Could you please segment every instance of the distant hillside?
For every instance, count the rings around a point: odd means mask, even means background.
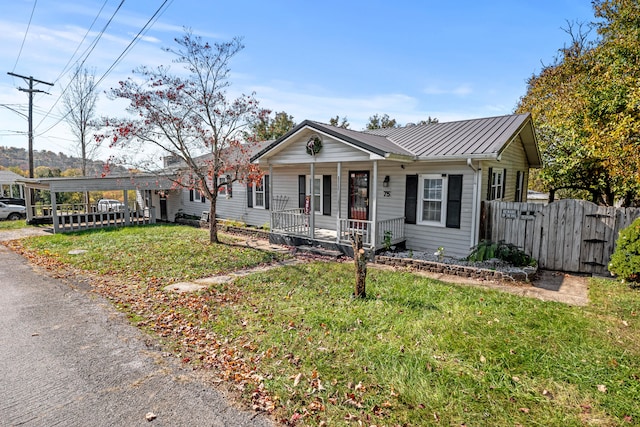
[[[70,169],[81,169],[82,161],[80,158],[69,156],[63,153],[55,153],[51,151],[43,150],[34,150],[34,168],[40,166],[44,166],[62,171]],[[8,147],[0,146],[0,165],[6,168],[15,166],[25,171],[29,170],[28,157],[28,152],[25,148]],[[106,163],[102,161],[88,161],[87,170],[87,175],[92,176],[101,174]],[[117,172],[112,169],[112,173]],[[121,172],[126,172],[123,168]]]

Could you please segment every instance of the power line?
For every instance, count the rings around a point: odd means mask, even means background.
[[[19,88],[20,91],[27,92],[29,95],[28,134],[29,152],[29,178],[34,178],[33,153],[33,105],[33,93],[47,93],[33,88],[34,82],[37,83],[53,86],[53,83],[49,83],[41,80],[35,79],[31,76],[28,77],[16,74],[12,72],[8,72],[9,75],[21,78],[30,84],[28,89]]]
[[[69,65],[76,55],[76,54],[82,45],[104,9],[109,0],[105,0],[102,6],[93,20],[91,24],[85,33],[82,39],[79,43],[74,52],[69,59],[69,60],[59,75],[54,81],[54,83],[57,83],[59,79],[69,71],[73,67]],[[74,65],[78,63],[79,59],[75,61]],[[80,57],[84,56],[85,51]],[[100,35],[102,35],[103,31]]]
[[[14,72],[16,68],[22,52],[30,27],[37,3],[37,0],[34,0],[33,8],[32,9],[28,24],[19,51],[18,56],[14,65],[12,72]]]
[[[94,87],[98,86],[106,77],[133,47],[140,39],[143,34],[147,32],[151,24],[156,22],[159,17],[164,13],[163,8],[166,10],[165,6],[170,0],[164,0],[155,12],[122,52],[107,70],[94,85]],[[43,135],[52,129],[65,119],[70,113],[69,111],[51,126],[37,135]],[[71,82],[65,87],[65,88],[54,104],[55,106],[69,87]],[[46,117],[37,124],[36,129],[40,126]],[[53,105],[47,114],[47,117],[53,108]],[[74,79],[77,75],[77,72],[74,76]],[[124,1],[122,0],[120,7]],[[169,4],[170,4],[174,1],[172,0]]]
[[[77,68],[76,71],[70,81],[65,87],[61,93],[57,98],[43,119],[35,126],[37,130],[43,122],[48,116],[54,108],[70,86],[71,82],[77,77],[79,71],[95,48],[98,42],[124,3],[125,0],[121,0],[120,3],[107,22],[98,35],[94,40],[90,46],[90,50],[85,56],[81,63]],[[44,131],[39,134],[41,135],[47,132],[56,126],[68,116],[69,112],[59,120],[50,127]]]
[[[139,40],[141,35],[147,32],[149,27],[153,21],[155,24],[156,17],[169,0],[164,0],[163,2],[152,16],[124,50],[107,70],[103,75],[96,83],[97,86],[112,70],[123,58]]]

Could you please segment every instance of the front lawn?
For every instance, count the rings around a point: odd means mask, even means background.
[[[203,277],[269,261],[265,252],[225,245],[207,245],[207,231],[180,227],[157,226],[31,238],[23,240],[25,254],[58,270],[68,263],[95,275],[94,287],[129,315],[133,323],[155,335],[184,362],[240,387],[247,402],[274,415],[279,422],[290,425],[407,425],[530,426],[637,425],[640,421],[640,344],[638,340],[640,303],[639,292],[604,278],[590,281],[590,306],[574,307],[428,279],[408,273],[369,269],[366,300],[352,300],[354,276],[352,263],[313,262],[277,268],[243,277],[195,294],[171,294],[161,290],[166,281]],[[68,255],[70,249],[87,249],[85,254]]]
[[[24,228],[26,227],[26,220],[0,220],[0,233],[4,230],[12,230]]]

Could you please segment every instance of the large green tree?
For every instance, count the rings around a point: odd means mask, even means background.
[[[331,117],[328,123],[332,126],[339,127],[344,129],[348,129],[350,125],[346,116],[341,118],[339,115],[334,116],[336,117]]]
[[[636,0],[597,0],[592,3],[596,20],[593,24],[599,37],[590,43],[583,27],[569,26],[567,31],[572,37],[571,45],[563,48],[553,64],[543,67],[540,73],[529,78],[527,93],[519,103],[518,112],[530,111],[534,118],[545,165],[538,177],[543,190],[550,191],[552,195],[559,190],[569,190],[572,196],[586,193],[593,202],[610,205],[620,201],[625,205],[637,204],[640,193],[640,79],[640,6]]]
[[[381,116],[377,114],[373,114],[375,115],[369,117],[369,121],[366,126],[366,130],[371,130],[388,128],[392,128],[399,127],[399,125],[395,119],[391,119],[388,114],[384,114]]]
[[[265,141],[274,140],[284,135],[296,126],[296,124],[292,116],[283,111],[281,112],[276,112],[273,118],[271,116],[271,112],[267,110],[263,110],[258,116],[253,119],[249,125],[249,129],[245,133],[245,138],[249,141]]]

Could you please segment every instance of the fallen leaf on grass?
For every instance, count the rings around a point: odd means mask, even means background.
[[[295,376],[293,386],[296,387],[299,383],[301,379],[302,375],[302,373],[299,373]]]

